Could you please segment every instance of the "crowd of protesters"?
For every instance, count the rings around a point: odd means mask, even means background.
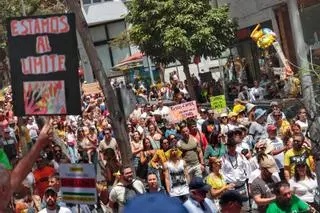
[[[0,212],[61,212],[143,212],[177,212],[213,212],[232,213],[252,211],[259,212],[315,212],[319,211],[318,189],[315,173],[315,163],[311,154],[311,142],[306,136],[308,122],[306,109],[300,108],[295,119],[289,120],[277,102],[271,102],[269,111],[262,109],[250,102],[242,90],[239,95],[239,99],[235,100],[233,108],[219,114],[209,108],[198,106],[199,116],[183,120],[178,123],[173,122],[170,112],[170,107],[164,105],[164,100],[171,100],[177,103],[188,102],[190,98],[186,85],[174,75],[171,82],[159,87],[154,86],[148,92],[142,84],[135,88],[135,92],[155,101],[155,104],[137,105],[127,121],[127,131],[132,154],[132,166],[122,165],[121,154],[112,129],[112,122],[102,94],[82,95],[82,116],[54,116],[41,128],[37,117],[31,116],[20,118],[15,117],[12,110],[12,101],[10,88],[4,93],[4,97],[0,102],[0,132],[1,138],[0,161]],[[72,205],[63,201],[60,186],[59,165],[63,163],[86,163],[93,164],[103,177],[103,181],[97,180],[98,202],[94,205]],[[257,89],[252,96],[256,99],[261,92],[256,84]]]

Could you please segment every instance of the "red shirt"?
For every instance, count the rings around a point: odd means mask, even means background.
[[[202,143],[200,144],[202,149],[202,150],[206,150],[208,143],[208,142],[205,136],[202,132],[196,132],[196,134],[191,134],[196,140],[198,143]],[[201,136],[201,141],[200,139]]]

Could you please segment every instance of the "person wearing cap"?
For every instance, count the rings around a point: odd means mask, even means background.
[[[285,146],[281,138],[277,136],[277,129],[275,125],[269,124],[267,127],[268,138],[266,141],[273,146],[273,149],[271,153],[273,156],[275,160],[280,171],[280,173],[279,174],[281,179],[284,179],[284,153],[291,148],[287,145]]]
[[[317,209],[320,209],[320,207],[315,201],[314,197],[318,186],[317,181],[315,174],[311,172],[311,170],[308,165],[307,165],[305,160],[301,159],[299,159],[296,164],[294,176],[289,180],[290,186],[291,191],[299,198],[303,201],[307,203]]]
[[[257,108],[255,111],[255,121],[252,122],[249,128],[249,135],[252,135],[253,138],[256,143],[260,138],[267,138],[268,136],[266,130],[266,125],[265,121],[266,115],[266,110],[260,109],[262,108]]]
[[[264,155],[263,153],[260,153],[258,157],[259,166],[260,168],[261,174],[253,180],[250,187],[251,191],[251,194],[254,200],[258,207],[258,211],[262,213],[264,213],[268,204],[275,200],[275,198],[276,198],[272,192],[273,187],[274,183],[272,179],[273,174],[278,172],[278,167],[277,169],[276,163],[272,156],[268,155]]]
[[[251,122],[255,120],[254,118],[254,114],[256,109],[256,105],[249,103],[246,104],[246,109],[248,111],[246,111],[249,122],[250,120]]]
[[[220,121],[220,125],[221,133],[225,135],[226,135],[229,129],[228,128],[228,114],[224,112],[225,113],[221,113],[219,117]]]
[[[275,200],[269,204],[267,208],[266,213],[285,212],[309,212],[310,208],[308,204],[304,202],[295,195],[293,195],[290,189],[290,184],[287,182],[283,181],[276,184],[274,188],[274,193],[276,196],[276,200]],[[316,211],[311,211],[314,212]]]
[[[221,171],[223,175],[225,178],[226,183],[231,184],[231,183],[235,185],[235,190],[236,190],[243,195],[247,196],[248,195],[246,182],[250,175],[251,171],[249,163],[247,159],[240,153],[236,152],[237,142],[233,139],[235,138],[229,137],[227,143],[227,152],[221,159],[222,164]]]
[[[2,131],[4,132],[2,140],[0,143],[1,148],[2,147],[8,158],[11,163],[16,159],[18,154],[17,145],[18,142],[17,142],[16,138],[15,138],[10,135],[11,131],[9,128],[6,128]]]
[[[216,213],[217,211],[214,204],[211,200],[206,197],[207,194],[210,190],[210,185],[206,184],[201,177],[194,177],[189,184],[190,194],[189,198],[185,201],[183,205],[185,206],[189,213]]]
[[[72,212],[69,208],[60,206],[57,203],[58,194],[55,188],[51,187],[49,187],[45,190],[44,195],[44,199],[46,204],[46,208],[45,208],[38,212],[41,213],[72,213]]]
[[[124,207],[123,213],[167,213],[171,212],[178,213],[188,213],[187,209],[186,209],[180,201],[174,198],[167,196],[162,193],[147,193],[142,195],[135,198]]]
[[[311,156],[311,151],[310,149],[303,146],[305,138],[302,134],[300,135],[294,135],[293,137],[293,141],[292,148],[287,151],[284,156],[284,174],[287,181],[291,180],[290,179],[294,174],[295,166],[299,159],[301,159],[305,160],[308,165],[311,169],[313,172],[314,170],[314,162],[312,154]]]
[[[219,122],[214,116],[214,111],[210,109],[209,111],[208,109],[208,116],[207,120],[204,121],[202,125],[202,131],[205,135],[207,139],[208,140],[209,140],[210,134],[214,131],[220,132],[220,126]]]
[[[247,198],[241,195],[238,191],[234,190],[229,190],[225,192],[224,192],[220,198],[220,202],[221,213],[240,213],[242,210],[243,202],[247,202]]]
[[[277,111],[279,112],[281,116],[279,117],[284,120],[286,119],[286,118],[285,114],[281,111],[279,103],[275,101],[272,101],[270,104],[270,108],[272,109],[271,113],[268,114],[267,119],[267,124],[275,124],[276,122],[276,117],[274,116],[274,112]]]
[[[239,124],[237,118],[238,118],[238,114],[235,112],[231,111],[228,115],[228,122],[227,126],[228,132],[231,131],[232,131],[238,128]]]

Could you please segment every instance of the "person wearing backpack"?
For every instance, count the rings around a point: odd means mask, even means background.
[[[109,206],[113,211],[114,212],[122,212],[122,210],[124,206],[127,202],[135,197],[140,194],[142,194],[146,192],[145,188],[143,184],[140,180],[134,179],[133,175],[133,171],[131,167],[129,166],[125,166],[120,169],[120,180],[112,189],[109,196]]]

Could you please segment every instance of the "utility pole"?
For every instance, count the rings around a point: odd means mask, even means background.
[[[309,63],[307,56],[307,48],[305,44],[300,16],[297,3],[297,0],[288,0],[287,2],[292,31],[293,38],[295,46],[295,50],[297,58],[297,63],[300,68],[299,72],[301,81],[303,98],[304,104],[310,116],[313,120],[315,121],[311,123],[309,128],[310,138],[312,142],[312,152],[315,162],[316,174],[317,178],[318,186],[320,186],[320,155],[319,124],[319,118],[316,112],[316,105],[314,93],[313,89],[312,78]]]
[[[313,90],[312,80],[307,54],[307,49],[305,43],[301,21],[297,3],[297,0],[288,0],[288,8],[291,25],[292,31],[293,40],[295,45],[295,49],[297,60],[297,64],[300,68],[299,72],[302,86],[302,92],[303,96],[304,104],[311,116],[314,116],[316,111],[316,107],[314,95]]]
[[[102,63],[94,46],[92,38],[90,33],[84,16],[81,9],[79,1],[71,0],[66,0],[67,4],[71,11],[75,13],[76,21],[76,27],[81,38],[86,51],[93,71],[99,83],[104,95],[106,98],[106,103],[107,107],[110,112],[112,122],[112,126],[114,133],[116,139],[121,153],[122,164],[126,166],[131,164],[132,153],[130,147],[128,134],[126,128],[126,121],[124,116],[120,108],[117,98],[104,69]]]

